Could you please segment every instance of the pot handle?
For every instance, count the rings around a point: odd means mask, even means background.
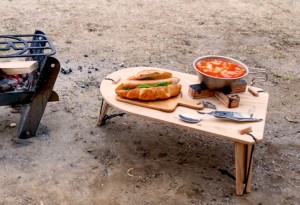
[[[249,74],[258,74],[258,75],[253,77],[251,81],[251,86],[255,84],[256,83],[262,82],[266,82],[268,78],[267,70],[266,69],[254,68],[249,68]]]

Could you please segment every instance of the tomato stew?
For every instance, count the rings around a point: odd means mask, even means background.
[[[217,59],[208,59],[206,60],[202,60],[197,62],[196,65],[195,65],[198,70],[203,73],[210,76],[220,78],[238,78],[243,76],[246,74],[246,70],[242,67],[241,66],[229,61]]]

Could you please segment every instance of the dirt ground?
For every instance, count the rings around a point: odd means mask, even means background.
[[[0,34],[31,34],[37,29],[44,31],[52,40],[57,50],[55,57],[60,61],[62,68],[71,68],[73,72],[67,75],[60,73],[55,88],[60,97],[60,101],[48,104],[36,136],[26,140],[17,139],[17,127],[10,127],[10,123],[19,123],[20,113],[14,113],[10,107],[0,107],[0,204],[23,205],[27,204],[46,205],[82,205],[103,204],[107,205],[152,204],[180,205],[187,204],[299,204],[300,198],[300,130],[299,126],[300,120],[300,67],[300,2],[293,0],[288,1],[272,0],[231,0],[227,1],[181,0],[128,1],[96,0],[85,1],[79,0],[21,0],[0,0],[1,27]],[[269,78],[266,83],[256,85],[269,92],[270,98],[264,138],[263,142],[255,147],[252,192],[242,197],[235,196],[235,181],[218,170],[223,169],[234,175],[234,161],[233,142],[200,136],[196,133],[173,126],[166,126],[150,120],[145,120],[129,114],[111,119],[102,127],[96,126],[101,100],[99,88],[101,80],[111,72],[127,67],[144,66],[151,66],[193,73],[192,63],[198,56],[215,54],[233,57],[252,67],[268,69]],[[109,114],[119,113],[118,109],[110,109]]]

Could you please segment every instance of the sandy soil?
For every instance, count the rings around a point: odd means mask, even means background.
[[[16,135],[17,127],[11,128],[10,124],[19,122],[20,114],[12,112],[11,107],[1,107],[0,134],[0,204],[36,204],[41,205],[70,204],[75,205],[104,204],[109,205],[140,204],[297,204],[300,200],[300,159],[299,126],[300,52],[299,29],[300,1],[258,0],[238,0],[208,2],[203,0],[145,1],[77,0],[53,1],[23,0],[0,0],[1,25],[0,34],[33,33],[36,28],[44,31],[52,40],[57,49],[56,57],[64,68],[70,68],[74,71],[67,75],[60,73],[54,89],[60,94],[60,101],[48,104],[36,137],[25,140],[18,139]],[[131,115],[113,118],[103,127],[96,126],[101,100],[99,86],[102,79],[111,72],[127,67],[140,66],[152,66],[193,73],[192,62],[196,57],[209,54],[216,54],[230,56],[242,61],[251,67],[268,69],[269,78],[266,83],[258,85],[270,93],[270,97],[264,142],[256,146],[252,192],[242,197],[235,196],[235,181],[226,175],[222,175],[219,169],[226,169],[230,173],[234,173],[233,143],[227,141],[200,136],[196,133],[171,126],[165,126],[152,121],[146,121]],[[110,109],[109,113],[118,113],[118,110]],[[78,66],[83,66],[82,71],[78,70]]]

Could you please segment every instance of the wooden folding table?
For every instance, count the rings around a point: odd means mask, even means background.
[[[262,92],[256,97],[248,92],[239,93],[240,99],[239,107],[235,108],[226,108],[217,98],[212,97],[201,99],[192,99],[188,94],[189,85],[199,83],[197,76],[180,72],[168,70],[173,73],[172,74],[180,79],[180,83],[182,86],[181,98],[183,99],[196,104],[204,99],[216,105],[218,110],[242,112],[248,113],[250,111],[254,112],[263,118],[263,120],[258,122],[239,122],[221,119],[208,115],[199,123],[188,123],[183,121],[179,118],[179,114],[184,113],[192,113],[197,114],[196,110],[180,106],[176,108],[174,112],[165,112],[127,103],[116,100],[115,88],[124,80],[142,70],[149,69],[156,69],[158,68],[140,67],[123,69],[110,74],[101,82],[100,91],[104,100],[99,114],[98,125],[102,125],[104,120],[108,115],[106,114],[110,106],[114,107],[125,112],[159,121],[167,124],[169,123],[184,128],[189,128],[199,133],[199,135],[211,137],[216,137],[227,140],[233,141],[235,144],[235,159],[236,195],[242,195],[250,191],[251,183],[253,159],[252,155],[254,146],[253,145],[262,141],[263,137],[267,111],[268,100],[269,96],[268,93]],[[240,134],[239,131],[251,127],[252,131],[250,135],[246,134]],[[205,109],[202,111],[211,111]]]

